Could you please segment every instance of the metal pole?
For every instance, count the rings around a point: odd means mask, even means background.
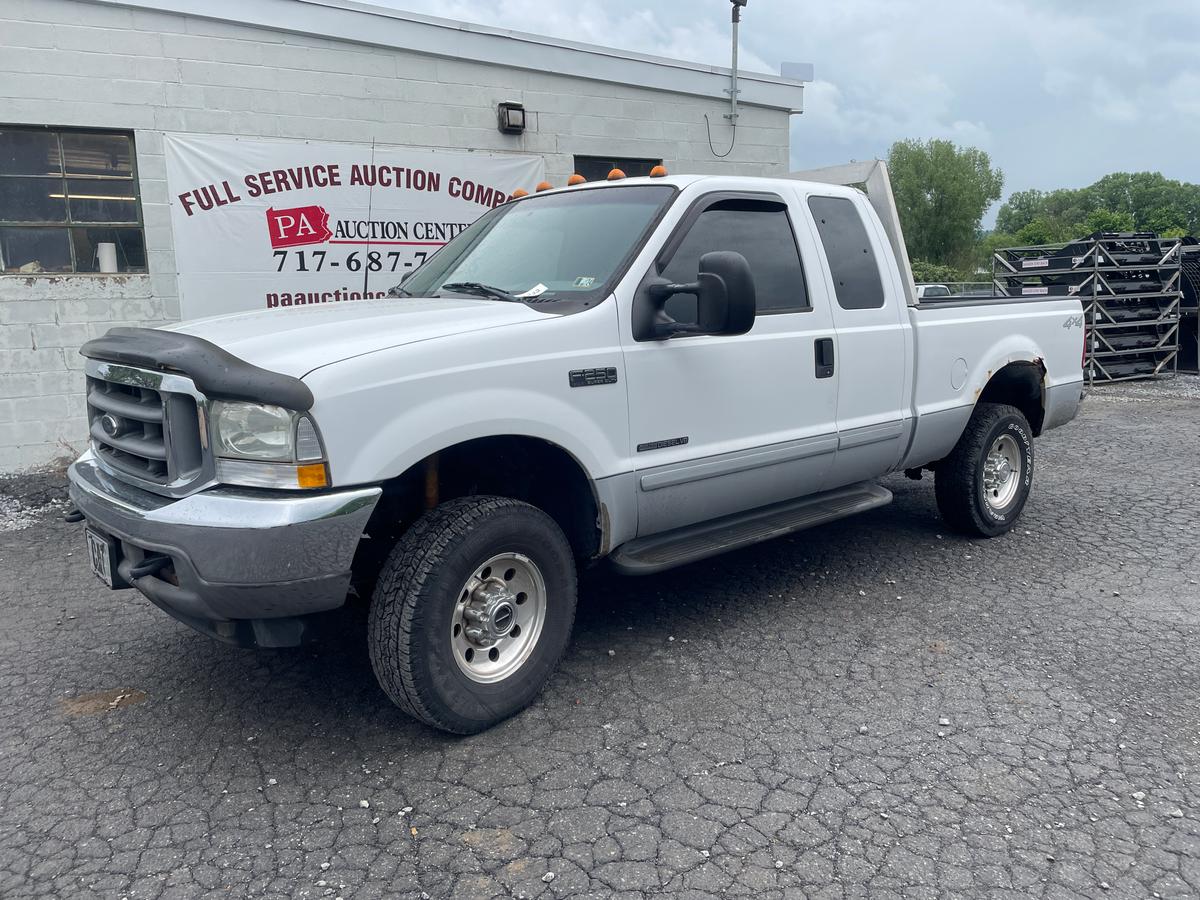
[[[738,38],[741,7],[735,2],[732,8],[732,64],[730,93],[731,97],[731,111],[728,115],[731,125],[735,125],[738,117],[737,105],[738,99]]]

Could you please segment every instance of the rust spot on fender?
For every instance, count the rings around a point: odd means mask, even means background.
[[[606,504],[600,502],[599,507],[598,524],[601,531],[601,538],[598,553],[598,557],[602,557],[607,556],[610,551],[611,529],[610,515],[608,510]]]

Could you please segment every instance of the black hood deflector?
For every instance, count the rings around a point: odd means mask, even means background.
[[[314,400],[310,389],[300,379],[254,366],[204,339],[188,334],[147,328],[117,327],[111,329],[103,336],[87,342],[80,349],[81,355],[95,360],[169,372],[178,372],[190,377],[202,394],[215,399],[240,400],[276,405],[299,411],[311,410]]]

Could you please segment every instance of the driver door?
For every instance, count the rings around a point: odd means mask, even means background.
[[[821,303],[813,304],[805,273],[806,268],[819,278],[819,269],[803,262],[817,258],[807,228],[798,235],[793,225],[801,216],[793,201],[774,194],[721,192],[703,196],[692,205],[646,275],[631,302],[650,303],[648,285],[656,279],[684,283],[696,280],[700,256],[714,250],[736,251],[746,257],[755,280],[758,316],[747,334],[682,336],[664,340],[635,340],[626,326],[622,331],[629,397],[631,452],[636,470],[639,536],[653,534],[818,491],[832,466],[837,445],[836,424],[837,372],[816,365],[817,342],[836,340],[829,306],[820,290]],[[695,321],[696,297],[677,294],[667,301],[666,312],[678,321]]]

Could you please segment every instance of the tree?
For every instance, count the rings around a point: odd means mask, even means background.
[[[1065,243],[1071,239],[1070,229],[1064,229],[1060,221],[1054,217],[1038,216],[1017,231],[1015,235],[1017,244],[1021,246],[1033,246],[1046,244]]]
[[[993,168],[987,152],[974,148],[961,148],[946,140],[904,140],[891,145],[888,161],[893,190],[910,257],[960,269],[969,267],[973,260],[983,216],[991,204],[1001,196],[1003,173]]]
[[[1167,179],[1160,172],[1112,173],[1082,189],[1061,189],[1049,192],[1031,190],[1014,193],[998,211],[997,231],[1013,234],[1022,244],[1065,243],[1098,231],[1150,231],[1165,236],[1200,234],[1200,185]]]
[[[1134,216],[1129,212],[1100,208],[1092,211],[1084,218],[1084,226],[1089,233],[1102,232],[1130,232],[1135,230],[1135,223]]]
[[[953,267],[931,263],[919,258],[912,258],[910,264],[915,282],[919,284],[936,283],[951,283],[969,280],[963,273]]]
[[[1014,192],[999,210],[996,222],[996,231],[1014,234],[1032,222],[1036,218],[1045,202],[1046,196],[1042,191],[1035,189]]]

